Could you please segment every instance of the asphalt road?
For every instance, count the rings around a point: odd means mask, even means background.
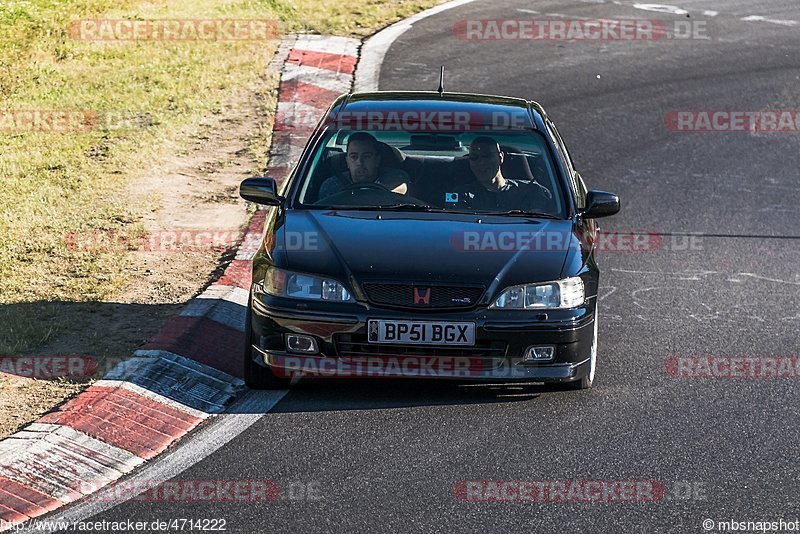
[[[595,389],[584,392],[557,392],[534,386],[469,386],[444,383],[350,383],[300,386],[225,446],[178,475],[183,480],[269,479],[284,487],[284,496],[274,503],[124,503],[95,516],[91,520],[224,517],[230,532],[332,531],[427,532],[703,532],[702,520],[774,521],[800,518],[797,449],[800,438],[799,379],[680,379],[666,373],[666,362],[672,356],[799,356],[800,236],[796,213],[800,204],[800,132],[672,132],[665,125],[664,116],[679,110],[800,110],[800,6],[794,1],[673,1],[690,15],[647,5],[647,11],[629,1],[517,1],[471,3],[422,21],[398,39],[386,55],[380,89],[436,89],[439,64],[447,67],[446,90],[513,95],[538,100],[554,119],[589,187],[614,191],[623,198],[623,212],[603,224],[604,229],[698,235],[688,251],[685,236],[665,237],[659,251],[602,253],[600,353]],[[456,21],[468,19],[566,18],[631,18],[704,21],[707,39],[601,42],[462,40],[453,33]],[[666,496],[653,502],[498,502],[461,502],[453,490],[461,480],[654,480],[666,487]],[[290,484],[311,486],[316,497],[288,496]]]

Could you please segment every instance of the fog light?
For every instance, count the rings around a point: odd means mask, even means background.
[[[553,360],[555,352],[555,346],[529,346],[526,350],[523,356],[522,362],[545,361]]]
[[[310,336],[291,334],[286,334],[286,340],[287,350],[291,352],[310,354],[316,354],[318,351],[316,340]]]

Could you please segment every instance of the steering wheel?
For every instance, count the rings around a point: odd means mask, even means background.
[[[339,192],[352,191],[364,189],[365,190],[374,190],[387,191],[391,192],[387,187],[383,185],[376,182],[354,182],[341,189]]]

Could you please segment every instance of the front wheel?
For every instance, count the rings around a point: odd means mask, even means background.
[[[598,330],[598,306],[596,306],[595,311],[593,334],[593,339],[590,354],[590,369],[588,374],[581,379],[573,382],[564,383],[564,389],[573,390],[579,390],[590,389],[593,385],[596,368],[597,358]]]
[[[291,379],[288,378],[276,377],[271,368],[257,364],[253,359],[253,337],[250,302],[248,306],[246,314],[246,320],[244,336],[243,365],[243,371],[245,384],[252,389],[286,389],[290,386]]]

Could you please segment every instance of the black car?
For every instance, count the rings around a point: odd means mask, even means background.
[[[247,315],[244,372],[247,385],[254,388],[285,388],[296,377],[398,377],[562,383],[566,388],[591,388],[594,379],[597,353],[597,295],[599,274],[593,243],[597,230],[594,219],[619,212],[619,198],[611,193],[587,190],[552,122],[539,104],[518,98],[433,92],[373,92],[342,95],[334,102],[311,136],[297,166],[279,189],[270,177],[244,180],[239,191],[244,199],[270,207],[263,242],[255,260]]]

